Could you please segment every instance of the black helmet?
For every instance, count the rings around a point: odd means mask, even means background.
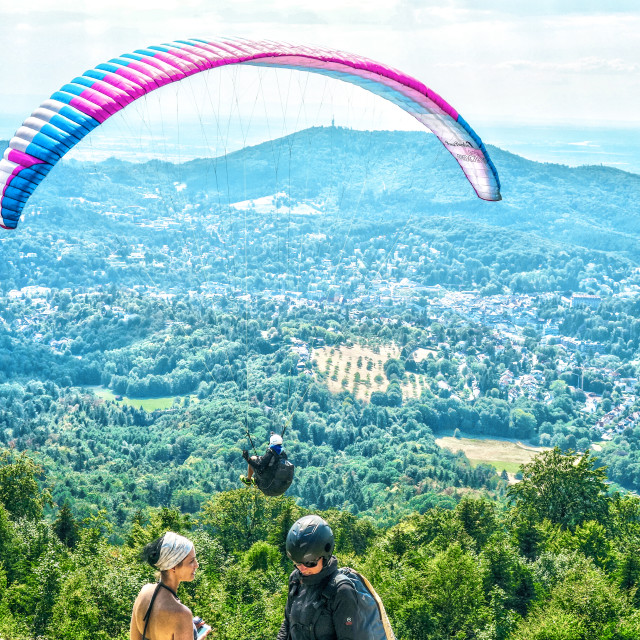
[[[327,560],[331,557],[334,547],[334,535],[328,523],[318,515],[307,515],[296,521],[289,530],[286,540],[286,551],[288,556],[294,563],[299,564],[316,561],[321,557]]]

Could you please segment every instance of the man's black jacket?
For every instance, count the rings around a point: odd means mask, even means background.
[[[336,576],[338,568],[337,559],[333,555],[327,564],[319,574],[304,577],[297,568],[291,574],[289,580],[289,594],[285,609],[285,617],[276,640],[353,640],[358,637],[357,622],[358,603],[356,590],[350,582],[341,580],[334,593],[334,597],[329,599],[324,594],[330,581]]]

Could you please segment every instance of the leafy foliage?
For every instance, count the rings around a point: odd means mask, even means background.
[[[518,507],[531,511],[539,522],[547,520],[564,528],[574,529],[585,522],[591,520],[604,523],[608,520],[608,508],[606,478],[606,471],[602,468],[594,468],[594,459],[588,451],[582,455],[564,455],[556,448],[538,455],[534,461],[522,467],[522,481],[510,487],[508,493]]]
[[[540,455],[533,463],[536,473],[524,474],[530,490],[518,493],[515,504],[503,508],[485,497],[465,496],[453,510],[437,507],[406,517],[393,527],[376,527],[371,520],[338,510],[319,512],[332,524],[340,563],[351,565],[369,578],[383,599],[397,635],[408,640],[434,640],[442,638],[541,639],[633,638],[640,632],[640,614],[636,597],[640,576],[635,559],[640,542],[640,508],[638,498],[599,493],[599,504],[610,516],[606,527],[591,519],[591,505],[584,500],[575,505],[573,528],[546,519],[530,523],[538,532],[538,547],[526,558],[518,548],[522,531],[510,525],[522,515],[537,512],[535,487],[543,494],[550,477],[580,496],[588,495],[591,483],[600,486],[600,469],[593,469],[593,459],[585,455],[586,464],[576,473],[580,460],[558,453]],[[109,542],[109,528],[103,515],[80,522],[76,544],[71,548],[63,539],[67,531],[58,524],[70,518],[60,510],[54,524],[37,517],[12,517],[0,503],[0,629],[7,640],[37,636],[50,640],[66,638],[127,638],[131,606],[141,585],[153,579],[151,568],[142,566],[137,556],[140,547],[168,528],[181,531],[194,540],[201,566],[195,581],[181,585],[180,600],[214,626],[213,637],[240,640],[250,637],[265,640],[275,635],[282,619],[290,567],[282,546],[290,523],[306,512],[289,498],[268,499],[255,491],[245,489],[216,494],[193,520],[176,510],[149,508],[137,517],[124,544]],[[35,464],[22,480],[35,481],[37,468]],[[7,464],[23,469],[26,457]]]

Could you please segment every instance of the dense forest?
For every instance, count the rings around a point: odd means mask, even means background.
[[[333,527],[339,563],[356,568],[369,578],[383,598],[398,639],[468,638],[538,640],[605,638],[630,640],[640,633],[639,581],[640,500],[608,492],[605,470],[595,467],[592,456],[565,456],[557,449],[544,452],[523,468],[522,481],[509,489],[506,503],[497,503],[481,495],[467,494],[452,508],[435,507],[406,517],[392,527],[376,526],[370,519],[335,510],[320,511]],[[137,511],[121,544],[109,543],[110,526],[104,510],[79,522],[65,503],[50,522],[41,517],[52,496],[38,488],[43,470],[27,456],[4,452],[0,462],[0,635],[8,640],[35,636],[49,640],[73,638],[127,638],[131,605],[142,583],[153,580],[153,572],[136,558],[142,545],[168,529],[182,532],[194,539],[200,565],[196,580],[180,588],[180,599],[214,627],[213,637],[238,640],[274,638],[282,618],[290,564],[283,551],[287,528],[306,511],[289,498],[265,499],[256,489],[218,492],[192,517],[176,509],[148,507]]]
[[[237,484],[239,451],[247,445],[247,431],[260,449],[266,444],[268,431],[287,429],[287,450],[299,468],[294,492],[308,505],[378,512],[380,517],[395,517],[394,508],[417,509],[451,498],[437,495],[448,486],[505,489],[492,467],[472,468],[465,459],[441,450],[435,445],[432,428],[438,421],[435,411],[448,411],[437,399],[403,406],[401,394],[393,399],[393,385],[375,403],[363,405],[348,392],[335,396],[318,380],[298,370],[299,361],[286,337],[290,333],[330,340],[326,330],[301,322],[312,317],[281,314],[269,339],[263,338],[258,321],[239,322],[233,313],[193,315],[194,309],[183,306],[128,299],[127,311],[147,320],[124,324],[114,317],[111,330],[101,310],[125,301],[109,299],[112,305],[104,305],[98,297],[70,305],[72,331],[82,330],[76,338],[63,329],[70,341],[64,352],[45,355],[41,351],[7,349],[5,374],[17,375],[8,353],[20,353],[21,374],[30,376],[30,383],[6,382],[0,386],[2,408],[0,436],[5,446],[40,453],[44,465],[61,478],[53,493],[58,505],[67,500],[79,514],[106,507],[122,526],[133,508],[174,504],[187,512],[197,511],[211,491],[227,490]],[[173,409],[153,413],[98,398],[82,386],[103,384],[131,397],[187,394]],[[404,375],[402,362],[398,361],[395,373],[387,366],[389,377]],[[153,340],[134,340],[135,333],[153,336]],[[273,315],[274,308],[267,304],[264,315]],[[87,336],[99,343],[84,343]],[[388,492],[396,484],[400,490]]]
[[[18,231],[0,236],[0,558],[0,638],[125,638],[131,602],[150,573],[136,559],[140,546],[169,527],[193,536],[203,567],[196,583],[184,586],[183,600],[215,626],[214,638],[272,638],[281,618],[288,570],[282,550],[287,527],[303,512],[321,512],[335,528],[340,559],[369,575],[387,604],[398,638],[629,638],[638,636],[637,589],[638,502],[626,492],[640,489],[640,403],[637,398],[640,322],[637,220],[640,177],[607,168],[542,165],[491,148],[504,184],[502,204],[477,201],[451,158],[434,157],[434,136],[394,132],[360,132],[330,127],[312,129],[220,158],[183,163],[61,162],[33,196]],[[266,500],[254,490],[238,489],[242,448],[262,452],[271,431],[285,432],[285,447],[297,470],[286,499]],[[504,438],[549,449],[516,474],[441,448],[435,440],[442,435]]]
[[[635,375],[634,364],[625,364],[639,346],[634,305],[606,304],[585,320],[583,310],[562,310],[567,333],[605,340],[611,355],[600,357],[602,367],[588,366],[576,355],[572,366],[558,367],[568,353],[559,345],[541,343],[539,333],[529,327],[523,344],[500,339],[489,329],[453,318],[447,323],[426,317],[423,309],[407,311],[395,322],[376,315],[355,320],[336,309],[301,306],[285,301],[257,301],[249,313],[232,301],[218,311],[177,298],[169,302],[140,295],[108,293],[94,295],[61,293],[48,300],[14,300],[8,304],[3,317],[14,320],[0,329],[0,441],[5,446],[39,453],[42,463],[63,482],[56,487],[56,502],[67,500],[82,514],[106,506],[122,526],[131,510],[144,505],[175,505],[194,512],[212,490],[228,490],[236,484],[238,472],[233,466],[250,433],[257,448],[262,449],[270,430],[288,429],[287,448],[300,469],[293,493],[309,506],[346,508],[392,518],[408,509],[422,509],[448,497],[434,497],[448,487],[468,486],[502,493],[505,485],[490,466],[471,467],[464,458],[441,450],[434,444],[434,433],[455,431],[520,439],[565,450],[584,450],[601,437],[594,424],[623,401],[625,416],[638,410],[611,375],[614,364],[624,375]],[[399,356],[384,361],[385,392],[371,392],[370,403],[362,402],[350,386],[335,394],[326,389],[331,374],[295,352],[292,339],[326,346],[355,343],[370,345],[372,356],[381,344],[399,344]],[[639,427],[630,425],[601,454],[610,467],[610,478],[625,486],[637,487],[635,444]],[[111,388],[115,394],[136,398],[165,396],[178,398],[170,409],[153,411],[95,396],[95,388]],[[514,398],[500,381],[506,376],[531,376],[540,381],[534,391]],[[419,398],[403,398],[402,384],[419,375],[425,385]],[[598,392],[602,401],[595,413],[584,413],[587,393]],[[540,307],[543,314],[561,313],[553,299]],[[416,347],[432,349],[427,359],[415,361]],[[607,338],[591,332],[590,325],[607,326]],[[31,321],[17,334],[14,328],[27,317]],[[361,364],[363,382],[369,364]],[[396,484],[402,491],[387,492]]]

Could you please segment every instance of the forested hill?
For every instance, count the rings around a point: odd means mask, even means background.
[[[555,164],[533,162],[489,145],[488,149],[500,175],[503,199],[499,204],[480,201],[473,192],[456,163],[433,135],[419,132],[359,131],[333,127],[306,130],[217,158],[196,160],[177,165],[161,161],[133,164],[115,159],[95,164],[71,162],[56,168],[32,198],[34,206],[49,203],[53,194],[69,197],[69,184],[75,184],[70,193],[89,200],[98,199],[107,184],[115,184],[134,195],[142,184],[160,189],[177,181],[184,185],[183,198],[206,195],[212,201],[226,204],[273,195],[276,188],[295,200],[322,201],[324,206],[346,211],[356,208],[364,214],[374,212],[386,218],[409,214],[419,217],[458,214],[499,227],[527,231],[568,244],[624,253],[635,260],[639,258],[640,214],[640,176],[604,166],[584,166],[576,168]]]
[[[197,581],[181,587],[182,601],[213,625],[215,640],[266,640],[278,633],[291,567],[282,548],[289,525],[306,510],[320,511],[334,526],[340,562],[363,570],[383,596],[399,639],[412,640],[455,638],[494,640],[632,639],[640,637],[640,500],[616,494],[610,481],[640,491],[640,400],[637,393],[640,329],[638,226],[639,176],[600,167],[571,168],[530,162],[494,148],[490,151],[503,180],[503,202],[478,201],[455,162],[429,134],[350,131],[332,127],[305,131],[219,158],[183,163],[63,160],[32,196],[18,231],[0,234],[0,639],[126,639],[134,594],[152,574],[135,560],[140,546],[170,528],[193,536],[202,566]],[[285,431],[285,446],[297,471],[287,497],[273,500],[241,485],[242,449],[263,450],[271,430]],[[463,434],[524,440],[548,449],[524,469],[491,451],[471,460],[438,445],[446,431],[461,443]]]

